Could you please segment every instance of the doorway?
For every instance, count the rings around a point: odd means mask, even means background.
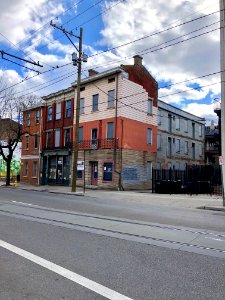
[[[98,162],[91,162],[91,185],[97,186],[98,184]]]

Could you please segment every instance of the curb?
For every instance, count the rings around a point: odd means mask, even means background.
[[[200,206],[202,207],[197,207],[197,209],[202,209],[206,210],[219,211],[225,212],[225,207],[214,207],[204,206]]]

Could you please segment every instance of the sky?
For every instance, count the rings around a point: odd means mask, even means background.
[[[159,88],[159,99],[191,113],[206,119],[206,124],[210,124],[212,120],[217,124],[217,117],[214,112],[214,108],[220,104],[220,63],[219,26],[219,0],[166,0],[151,1],[147,0],[12,0],[8,1],[0,1],[0,49],[6,52],[0,60],[0,91],[3,85],[13,86],[15,96],[35,94],[41,97],[68,87],[76,80],[76,70],[71,61],[71,55],[76,49],[61,31],[52,27],[50,21],[78,35],[83,27],[83,52],[89,56],[87,63],[83,63],[82,77],[86,77],[88,69],[93,68],[100,72],[124,64],[133,64],[132,57],[136,54],[143,56],[143,64],[158,82]],[[7,55],[10,54],[30,61],[25,62]],[[74,44],[78,45],[78,39],[72,37]],[[38,62],[42,67],[36,66],[30,62]]]

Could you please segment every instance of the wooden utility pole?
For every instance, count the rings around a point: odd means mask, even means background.
[[[76,110],[75,131],[74,139],[73,160],[72,181],[72,185],[71,192],[76,192],[77,172],[78,151],[79,149],[79,129],[80,107],[80,90],[81,76],[81,72],[82,62],[87,62],[87,55],[83,53],[82,52],[82,44],[83,28],[80,27],[80,36],[76,35],[71,31],[66,30],[66,29],[61,26],[58,26],[50,21],[50,25],[60,30],[65,34],[77,51],[78,53],[78,58],[76,53],[74,52],[72,55],[72,59],[73,65],[78,67],[77,82],[77,89]],[[70,36],[76,37],[79,41],[79,46],[78,49],[71,39]]]
[[[224,12],[225,6],[225,0],[220,0],[220,56],[221,76],[221,149],[222,161],[223,161],[225,160],[225,27],[224,29],[225,23],[225,10]],[[225,166],[224,162],[223,162],[222,167],[222,184],[223,194],[222,192],[223,198],[223,206],[225,206],[225,198],[224,194],[225,180]]]

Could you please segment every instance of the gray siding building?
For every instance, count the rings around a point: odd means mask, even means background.
[[[157,169],[169,169],[184,170],[187,165],[200,164],[204,164],[204,119],[191,114],[173,106],[158,99],[158,122],[157,145]]]

